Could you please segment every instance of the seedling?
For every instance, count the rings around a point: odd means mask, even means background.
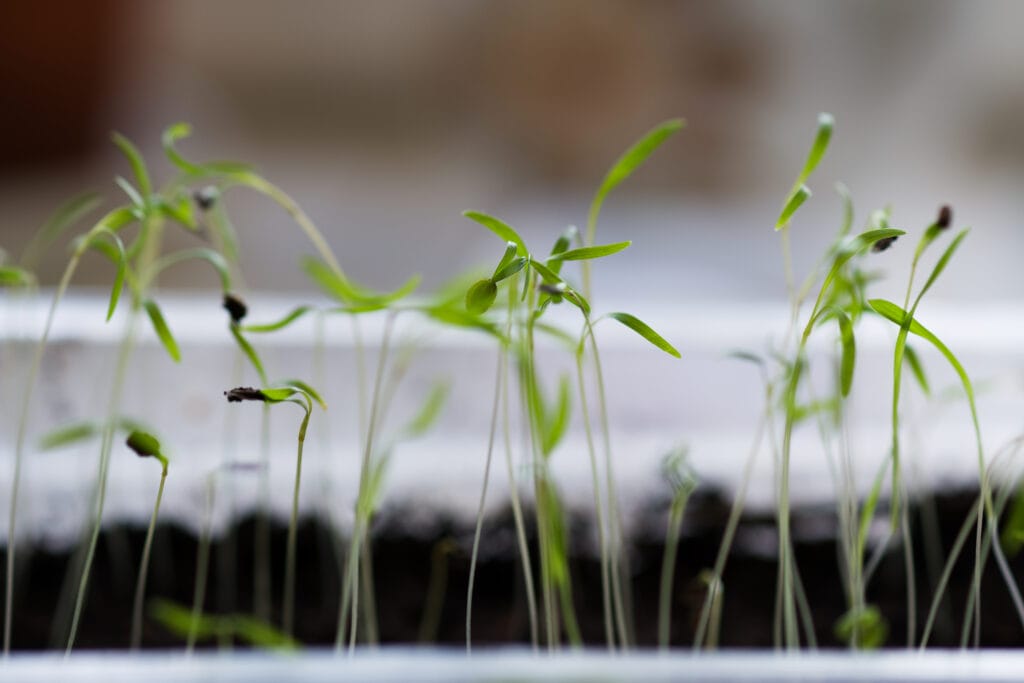
[[[296,547],[298,510],[303,451],[306,433],[314,402],[326,411],[326,406],[317,392],[304,382],[293,380],[284,386],[257,389],[248,387],[240,387],[224,392],[228,402],[256,401],[271,405],[283,403],[291,403],[299,406],[304,412],[298,431],[296,459],[296,470],[290,520],[287,536],[282,625],[282,630],[290,637],[293,633]]]
[[[697,479],[687,460],[686,450],[678,450],[668,454],[663,463],[663,476],[671,492],[669,517],[667,527],[660,586],[658,636],[658,645],[660,650],[667,650],[669,646],[673,579],[679,538],[686,506],[690,496],[697,486]]]
[[[142,609],[153,539],[168,470],[168,459],[162,452],[160,442],[149,433],[137,430],[130,432],[125,444],[140,457],[153,457],[161,464],[161,476],[153,511],[145,539],[134,597],[130,647],[132,651],[138,650],[141,643],[142,627]]]
[[[294,638],[265,622],[245,614],[214,615],[196,614],[185,607],[166,600],[153,600],[149,609],[152,618],[182,639],[214,639],[224,642],[229,642],[233,639],[239,639],[257,648],[274,651],[293,652],[302,647]]]

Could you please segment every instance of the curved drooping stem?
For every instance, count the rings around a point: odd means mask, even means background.
[[[294,618],[296,553],[298,510],[304,442],[312,409],[311,399],[303,394],[304,401],[296,400],[289,401],[300,406],[305,412],[298,433],[298,438],[296,460],[296,470],[286,548],[286,562],[284,582],[283,629],[288,637],[293,636]]]
[[[143,603],[154,534],[168,470],[166,458],[161,458],[162,464],[162,471],[154,508],[147,531],[140,563],[140,567],[134,595],[130,647],[133,652],[138,650],[141,643],[142,627]]]

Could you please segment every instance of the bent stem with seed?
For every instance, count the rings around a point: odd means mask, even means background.
[[[153,539],[168,470],[168,459],[161,451],[160,445],[156,438],[146,432],[134,431],[129,436],[126,443],[139,457],[152,457],[159,461],[161,468],[161,476],[153,511],[147,531],[143,548],[133,602],[130,648],[133,652],[138,650],[141,644],[143,603]]]
[[[292,636],[294,629],[295,577],[296,565],[296,551],[298,508],[301,479],[304,442],[314,401],[326,410],[325,405],[315,390],[303,382],[292,381],[285,386],[256,389],[241,387],[225,392],[228,402],[257,401],[269,405],[289,403],[299,406],[303,411],[297,437],[296,470],[286,546],[286,561],[283,591],[282,630],[288,637]]]

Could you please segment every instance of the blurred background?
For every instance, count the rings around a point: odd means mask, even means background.
[[[14,3],[6,8],[0,68],[0,246],[14,255],[60,202],[87,188],[115,195],[111,178],[128,170],[108,139],[115,128],[138,142],[160,178],[171,171],[160,155],[159,132],[171,122],[190,121],[196,131],[183,149],[197,159],[226,158],[250,162],[293,195],[321,226],[350,275],[375,287],[394,287],[415,271],[431,286],[460,270],[497,260],[501,248],[493,237],[459,215],[467,207],[493,212],[545,245],[568,223],[584,223],[589,199],[608,166],[635,139],[660,120],[682,115],[689,125],[607,202],[598,240],[636,239],[628,253],[602,265],[597,287],[638,289],[663,299],[783,299],[784,287],[773,220],[811,141],[818,111],[832,111],[837,121],[832,148],[811,184],[817,194],[793,226],[798,268],[811,264],[838,225],[839,204],[831,184],[845,181],[856,199],[860,223],[871,209],[891,203],[895,226],[920,232],[942,202],[954,205],[957,223],[977,226],[956,266],[937,289],[937,296],[957,300],[1021,295],[1024,281],[1017,273],[1024,166],[1024,83],[1017,66],[1024,62],[1023,7],[1015,2],[735,0],[708,2],[582,0],[506,2],[466,0],[365,2],[240,0],[136,3],[124,0],[94,0],[88,3]],[[295,262],[310,249],[279,209],[258,197],[236,195],[230,207],[243,239],[243,268],[254,290],[293,290],[307,286]],[[202,265],[175,271],[173,287],[216,286]],[[81,283],[109,282],[106,266],[97,258]],[[48,257],[42,282],[53,283],[66,254]],[[879,257],[885,268],[898,272],[910,255]]]

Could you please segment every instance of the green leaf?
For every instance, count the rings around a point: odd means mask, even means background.
[[[441,413],[450,392],[451,386],[450,382],[444,381],[439,381],[435,383],[416,416],[405,426],[403,432],[408,438],[418,437],[426,433],[436,422]]]
[[[780,230],[788,224],[793,215],[812,194],[807,185],[801,185],[790,194],[776,223],[775,230]]]
[[[681,358],[680,352],[666,340],[645,323],[636,317],[628,313],[622,312],[613,312],[606,315],[608,317],[616,320],[635,332],[655,346],[663,351],[676,358]]]
[[[596,223],[602,206],[605,199],[610,192],[633,173],[663,143],[674,134],[683,128],[686,122],[682,119],[670,119],[659,124],[652,129],[626,151],[613,165],[607,173],[592,201],[589,213],[588,223],[590,231]]]
[[[948,347],[937,337],[915,319],[911,319],[908,328],[908,332],[929,342],[945,357],[960,379],[966,395],[974,414],[974,394],[973,387],[968,375],[960,362]],[[880,299],[871,299],[868,303],[879,314],[900,326],[904,326],[907,314],[903,309],[891,302]]]
[[[503,344],[507,344],[508,340],[495,324],[475,314],[470,313],[465,310],[461,303],[454,305],[450,304],[426,306],[419,309],[429,317],[436,321],[449,326],[482,331],[496,338]]]
[[[884,645],[888,637],[889,625],[876,606],[866,605],[861,608],[852,608],[843,615],[836,623],[835,630],[836,638],[858,649],[869,650],[877,649]]]
[[[804,165],[793,187],[804,184],[811,174],[817,167],[824,155],[830,141],[834,126],[834,118],[831,114],[822,112],[818,117],[818,126],[815,138]]]
[[[262,620],[246,615],[232,615],[231,620],[232,630],[236,636],[258,648],[286,651],[293,651],[301,648],[301,644],[296,640]]]
[[[265,402],[273,404],[285,401],[300,393],[299,389],[291,387],[275,387],[271,388],[261,388],[260,391],[263,395]]]
[[[261,324],[253,324],[242,326],[242,330],[247,333],[267,333],[277,331],[285,328],[298,319],[311,312],[315,312],[315,308],[311,306],[298,306],[280,319],[269,323]]]
[[[475,283],[467,292],[465,302],[466,310],[475,314],[484,314],[493,304],[497,295],[497,287],[494,281],[489,279],[484,279]]]
[[[552,257],[557,256],[568,250],[574,239],[578,238],[578,231],[575,226],[569,225],[557,239],[553,246],[546,264],[558,275],[560,272],[563,262],[559,260],[553,260]]]
[[[225,209],[222,201],[217,201],[213,207],[204,214],[207,223],[219,240],[219,248],[230,262],[237,263],[239,258],[239,251],[237,233]]]
[[[116,176],[114,180],[118,186],[127,196],[131,203],[142,210],[145,210],[145,201],[139,193],[127,180],[120,176]]]
[[[507,243],[510,242],[516,244],[517,248],[517,255],[523,257],[528,256],[529,254],[524,241],[516,231],[510,226],[499,219],[484,213],[471,210],[463,211],[464,216],[486,227]]]
[[[811,194],[805,183],[820,162],[828,146],[834,126],[834,119],[829,113],[820,113],[818,119],[818,126],[815,138],[804,165],[800,173],[797,177],[788,196],[783,209],[776,223],[775,230],[779,230],[786,226],[794,213],[806,200]]]
[[[631,245],[631,240],[622,242],[604,245],[591,246],[568,250],[563,252],[549,257],[547,261],[573,261],[588,260],[608,256],[622,251]]]
[[[112,318],[117,306],[127,274],[127,255],[122,241],[118,235],[106,227],[96,228],[90,232],[86,247],[97,250],[105,255],[115,264],[117,269],[111,289],[106,318],[108,322]],[[109,241],[102,241],[105,236]]]
[[[121,134],[114,132],[111,137],[113,142],[125,156],[128,160],[135,176],[141,196],[143,206],[145,206],[152,192],[152,186],[148,172],[141,154],[135,145],[129,140]]]
[[[556,273],[547,266],[537,261],[531,259],[529,265],[539,274],[546,284],[551,285],[565,285],[568,287],[567,283]]]
[[[904,346],[904,358],[910,368],[913,375],[926,396],[931,396],[930,386],[925,373],[923,366],[917,353],[909,344]]]
[[[502,281],[521,271],[527,264],[529,259],[525,257],[518,257],[495,272],[490,280],[496,283]]]
[[[154,331],[171,358],[176,362],[180,362],[181,358],[180,350],[177,343],[172,334],[157,303],[154,300],[150,299],[144,302],[144,307],[152,324]]]
[[[1000,543],[1007,557],[1015,557],[1024,545],[1024,485],[1018,485],[1017,492],[1000,534]]]
[[[0,287],[16,287],[29,286],[34,284],[36,280],[34,275],[26,269],[14,266],[0,266]]]
[[[836,319],[839,326],[842,350],[840,365],[840,378],[841,394],[844,398],[849,394],[852,384],[856,353],[853,326],[848,316],[842,311],[834,308],[832,314]]]
[[[159,440],[151,434],[140,430],[134,430],[129,435],[126,441],[126,445],[138,455],[141,457],[157,456],[161,455],[161,446]]]
[[[70,446],[93,438],[100,434],[101,426],[92,421],[84,421],[71,424],[50,431],[43,435],[39,443],[39,449],[45,451]]]
[[[162,215],[180,224],[189,230],[194,232],[198,230],[198,225],[190,198],[184,195],[180,195],[171,199],[166,199],[158,195],[154,200],[156,207]]]
[[[177,251],[162,257],[153,267],[154,276],[174,265],[184,262],[195,260],[205,261],[213,267],[219,277],[222,292],[228,292],[231,288],[231,280],[230,267],[224,257],[218,252],[208,247],[197,247]]]
[[[496,274],[502,270],[506,266],[517,256],[518,250],[518,246],[513,242],[508,242],[506,245],[506,249],[494,272]]]
[[[917,299],[920,300],[923,296],[931,287],[944,270],[948,263],[959,246],[969,232],[970,228],[965,228],[959,232],[937,262],[925,284],[918,295]]]
[[[568,375],[563,375],[560,380],[557,399],[555,405],[548,415],[544,416],[544,432],[542,436],[542,453],[549,456],[561,441],[567,431],[571,409],[571,383]]]
[[[852,198],[848,189],[843,183],[836,183],[835,189],[841,200],[843,212],[843,217],[839,234],[841,236],[848,235],[852,228],[854,217],[854,208]]]
[[[188,639],[194,631],[197,638],[202,640],[214,638],[222,634],[222,627],[220,623],[220,618],[199,614],[193,619],[192,609],[161,599],[155,599],[150,601],[148,610],[150,617],[156,621],[179,638]]]
[[[412,293],[420,284],[420,277],[416,275],[412,277],[396,290],[387,294],[376,293],[356,285],[346,277],[321,260],[313,257],[307,257],[302,260],[302,269],[327,295],[351,306],[351,312],[366,312],[382,309]]]
[[[99,206],[101,202],[100,196],[94,192],[88,192],[74,197],[60,206],[43,226],[33,237],[22,253],[19,263],[24,267],[30,270],[34,269],[49,248],[65,231]]]
[[[238,325],[233,323],[229,325],[230,331],[236,342],[255,370],[260,380],[261,384],[268,384],[267,376],[264,369],[261,359],[255,349],[241,333]]]
[[[170,162],[186,174],[193,175],[203,174],[202,168],[185,160],[175,149],[175,145],[179,140],[184,139],[190,136],[192,131],[190,124],[182,122],[170,126],[163,131],[162,138],[162,144],[165,154]]]
[[[298,379],[287,379],[280,382],[279,384],[285,385],[299,389],[302,392],[306,394],[324,410],[327,410],[327,405],[321,396],[319,392],[306,382]]]

